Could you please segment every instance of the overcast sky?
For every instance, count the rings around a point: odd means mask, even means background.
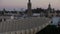
[[[27,8],[27,4],[28,0],[0,0],[0,8],[13,8],[11,9],[16,8]],[[41,8],[39,7],[43,8],[47,8],[49,3],[51,4],[52,8],[59,9],[60,9],[60,0],[31,0],[32,6],[32,8]]]

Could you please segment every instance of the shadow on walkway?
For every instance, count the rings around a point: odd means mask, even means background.
[[[48,25],[47,27],[40,31],[35,34],[60,34],[60,27],[57,28],[55,25]]]

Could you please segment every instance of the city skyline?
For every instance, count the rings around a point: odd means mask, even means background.
[[[27,9],[27,6],[28,0],[0,0],[0,9],[3,8],[9,8],[9,10],[11,10],[15,8],[21,9],[22,8]],[[47,9],[48,7],[49,2],[50,3],[52,8],[59,9],[60,11],[60,4],[59,6],[60,1],[59,3],[60,0],[31,0],[32,5],[32,9],[37,8],[43,8]]]

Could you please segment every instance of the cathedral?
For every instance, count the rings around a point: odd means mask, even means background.
[[[56,11],[55,10],[51,8],[51,5],[50,2],[47,9],[48,17],[52,17],[57,15]]]

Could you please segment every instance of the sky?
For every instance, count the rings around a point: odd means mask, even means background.
[[[22,8],[27,9],[27,6],[28,0],[0,0],[0,9],[6,8],[8,10],[13,10],[15,8],[17,10],[24,9]],[[49,3],[50,3],[52,8],[59,9],[60,9],[60,0],[31,0],[32,5],[32,9],[37,8],[42,8],[47,9]]]

